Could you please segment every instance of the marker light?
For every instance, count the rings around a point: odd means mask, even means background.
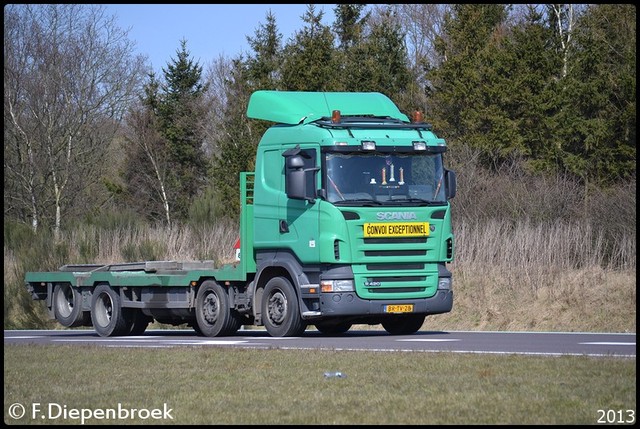
[[[414,150],[426,150],[426,142],[422,141],[415,141],[411,142],[413,143]]]
[[[420,123],[424,121],[424,117],[422,112],[420,111],[415,111],[413,115],[412,122],[415,123]]]
[[[376,142],[374,141],[362,141],[362,150],[375,150],[376,148]]]
[[[335,123],[339,123],[341,120],[341,114],[340,110],[333,110],[332,113],[332,122]]]

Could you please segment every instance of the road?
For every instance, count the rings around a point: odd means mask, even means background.
[[[510,354],[552,356],[574,355],[600,357],[615,357],[636,358],[636,333],[499,332],[471,331],[421,331],[413,335],[395,336],[380,330],[351,330],[344,334],[329,336],[310,329],[299,337],[274,338],[264,330],[258,329],[239,330],[235,336],[209,338],[198,336],[191,330],[147,330],[143,336],[115,337],[100,337],[92,330],[4,330],[4,345],[25,344],[89,344],[110,347],[165,347],[188,346],[258,348],[270,349],[349,350],[423,352],[444,352],[490,354]]]

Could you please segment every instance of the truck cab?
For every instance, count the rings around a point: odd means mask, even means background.
[[[262,302],[273,302],[254,310],[258,323],[277,331],[280,313],[292,307],[290,300],[298,300],[299,314],[292,315],[301,322],[282,329],[287,335],[298,334],[309,323],[324,332],[344,332],[357,323],[380,324],[391,333],[413,333],[421,327],[426,315],[449,312],[452,308],[451,273],[445,265],[453,260],[454,247],[449,200],[456,195],[455,173],[445,168],[443,156],[447,146],[418,115],[411,121],[382,93],[256,91],[250,98],[247,117],[274,122],[261,139],[256,157],[253,209],[253,256],[256,268],[255,289]],[[266,285],[277,276],[284,285],[274,289]]]

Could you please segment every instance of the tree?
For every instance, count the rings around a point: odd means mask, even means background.
[[[171,60],[163,71],[164,81],[158,82],[152,73],[146,87],[140,110],[132,112],[129,118],[131,129],[129,139],[140,153],[134,153],[129,157],[126,178],[130,196],[134,197],[131,202],[150,219],[159,219],[159,214],[170,225],[174,220],[183,220],[187,218],[192,201],[206,187],[209,162],[204,153],[205,121],[208,109],[204,95],[209,87],[202,81],[202,67],[190,59],[185,40],[181,40],[175,59]]]
[[[248,42],[253,51],[253,56],[250,53],[245,63],[248,85],[256,90],[260,89],[273,90],[279,89],[280,85],[280,65],[282,62],[283,55],[281,43],[282,37],[278,30],[275,16],[269,11],[266,16],[267,24],[261,24],[256,31],[254,37],[247,37]]]
[[[366,37],[366,27],[372,13],[368,12],[362,16],[365,5],[359,4],[339,4],[333,9],[336,19],[332,27],[337,36],[337,47],[334,54],[339,73],[337,74],[338,82],[334,85],[333,90],[340,91],[362,91],[369,87],[370,75],[367,50],[362,45]]]
[[[358,47],[364,52],[364,64],[353,64],[353,74],[359,75],[364,71],[365,75],[358,80],[364,85],[358,89],[349,89],[363,91],[376,91],[381,92],[393,99],[400,109],[408,113],[415,108],[413,104],[414,94],[418,89],[409,69],[406,45],[404,40],[405,36],[393,7],[388,6],[377,10],[376,16],[368,21],[368,35]]]
[[[344,52],[348,52],[352,48],[360,43],[362,39],[365,25],[370,16],[370,11],[363,15],[365,4],[337,4],[334,10],[336,19],[333,25],[333,29],[337,36],[338,45],[338,49]]]
[[[578,21],[574,31],[575,52],[569,59],[568,70],[563,82],[562,107],[558,115],[558,121],[564,125],[559,134],[559,161],[566,171],[580,178],[587,186],[591,183],[608,184],[634,177],[636,169],[636,7],[632,5],[600,5],[590,5]]]
[[[158,112],[160,103],[159,96],[159,84],[153,72],[149,74],[149,81],[145,87],[145,94],[141,99],[141,105],[131,111],[127,118],[128,129],[125,135],[126,151],[128,155],[124,173],[124,177],[128,192],[128,205],[135,208],[146,218],[154,220],[164,219],[167,225],[171,225],[173,202],[170,198],[169,178],[171,173],[171,158],[168,141],[161,135]]]
[[[246,110],[251,92],[247,82],[245,66],[241,57],[234,60],[226,87],[226,98],[234,102],[228,103],[224,112],[224,121],[220,124],[222,133],[216,143],[217,150],[214,158],[212,171],[213,183],[218,200],[223,203],[221,209],[222,214],[232,218],[237,218],[240,212],[239,197],[239,172],[254,170],[256,148],[262,133],[254,133],[255,121],[246,118]],[[258,124],[264,128],[266,124]]]
[[[4,75],[5,101],[5,213],[27,222],[36,230],[44,220],[53,224],[56,233],[61,229],[64,215],[77,204],[84,210],[92,196],[85,191],[101,179],[106,153],[129,102],[133,100],[143,72],[143,58],[133,56],[133,46],[127,38],[127,33],[114,25],[113,18],[105,16],[103,5],[61,4],[31,5],[5,5],[5,71]]]
[[[425,112],[429,112],[430,100],[427,96],[426,90],[430,85],[427,75],[428,71],[440,65],[443,59],[436,49],[436,39],[443,34],[444,18],[452,6],[445,4],[428,4],[404,4],[394,5],[400,26],[404,29],[409,66],[412,76],[412,81],[423,91],[416,91],[409,102],[412,106]]]
[[[435,128],[443,130],[442,135],[451,141],[463,141],[471,146],[482,150],[486,162],[492,164],[498,162],[508,153],[510,145],[508,137],[514,135],[512,125],[505,121],[505,113],[498,107],[499,101],[495,95],[503,96],[494,85],[501,80],[499,75],[508,76],[504,71],[497,70],[493,62],[500,53],[500,45],[506,36],[503,25],[507,16],[507,8],[502,4],[479,4],[454,5],[450,14],[445,17],[444,34],[438,38],[436,46],[443,61],[439,67],[430,71],[428,77],[432,84],[427,93],[433,100],[433,120]],[[502,64],[509,64],[503,58]],[[503,134],[508,130],[509,136]]]
[[[282,66],[282,79],[283,89],[303,91],[331,91],[338,87],[338,78],[339,68],[334,46],[334,37],[329,27],[322,24],[323,12],[316,12],[314,4],[309,4],[306,13],[301,17],[305,25],[284,48],[284,60]]]

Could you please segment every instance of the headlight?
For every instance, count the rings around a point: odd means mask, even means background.
[[[440,277],[438,281],[438,289],[442,289],[447,290],[451,289],[452,283],[452,279],[449,277]]]
[[[324,280],[320,282],[322,292],[350,292],[354,291],[353,280]]]

